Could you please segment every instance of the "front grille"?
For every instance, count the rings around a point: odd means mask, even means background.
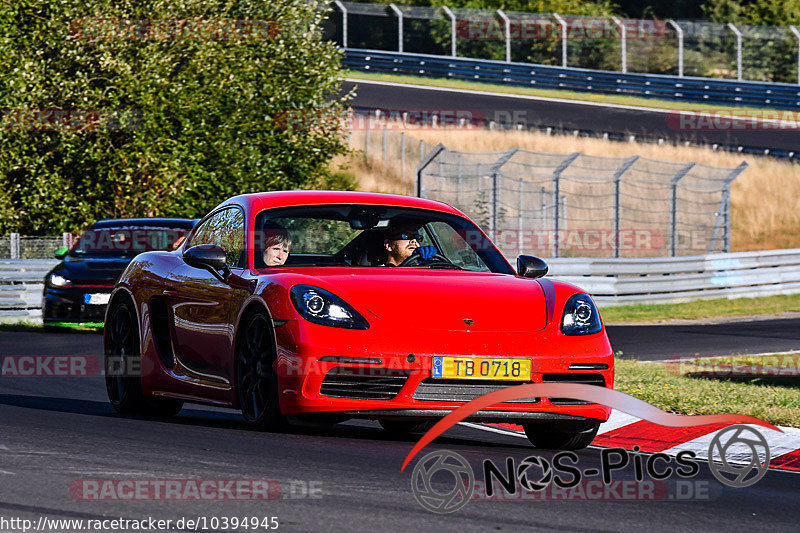
[[[458,402],[468,402],[485,394],[521,384],[526,384],[530,382],[509,382],[499,383],[495,381],[478,381],[452,380],[428,378],[422,381],[415,392],[413,399],[423,401]],[[540,398],[524,398],[503,403],[537,403]]]
[[[604,378],[601,374],[581,373],[546,373],[541,376],[544,383],[573,383],[595,385],[606,387]],[[551,404],[558,405],[583,405],[592,403],[584,401],[567,398],[549,398]]]
[[[325,396],[344,398],[374,400],[390,400],[396,397],[409,377],[409,371],[401,369],[367,368],[360,367],[338,367],[329,371],[323,380],[319,393]]]

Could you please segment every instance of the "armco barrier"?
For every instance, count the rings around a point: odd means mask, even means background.
[[[44,276],[58,261],[47,259],[35,260],[0,260],[0,322],[4,322],[37,319],[41,317],[41,306]]]
[[[553,258],[545,259],[550,268],[548,276],[577,285],[591,294],[599,306],[604,306],[634,303],[665,303],[714,298],[735,298],[800,293],[800,249],[788,249],[751,252],[721,253],[695,256],[652,258]],[[42,281],[45,273],[57,263],[51,260],[2,260],[0,264],[0,321],[31,319],[40,316]]]
[[[342,64],[345,68],[360,71],[450,79],[546,89],[557,89],[606,94],[617,94],[716,105],[762,107],[777,109],[800,110],[800,85],[773,83],[648,74],[636,74],[576,68],[567,68],[542,65],[383,51],[346,48]]]

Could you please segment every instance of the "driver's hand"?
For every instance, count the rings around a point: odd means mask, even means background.
[[[413,253],[419,255],[422,259],[427,261],[431,259],[439,253],[436,247],[432,245],[428,245],[426,246],[422,246],[415,249]]]

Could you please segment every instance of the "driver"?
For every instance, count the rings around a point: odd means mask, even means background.
[[[420,256],[421,259],[426,261],[431,259],[439,253],[437,249],[434,245],[421,246],[420,243],[423,239],[423,235],[419,231],[417,226],[410,224],[403,224],[391,228],[387,231],[383,246],[387,256],[384,266],[399,266],[410,257],[415,254]]]
[[[266,266],[279,266],[284,264],[288,257],[292,243],[292,238],[288,230],[274,223],[267,223],[262,230],[263,234],[263,261]]]

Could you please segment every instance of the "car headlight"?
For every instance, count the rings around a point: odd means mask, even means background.
[[[48,279],[48,283],[52,286],[57,287],[61,287],[71,285],[71,281],[68,279],[56,273],[51,273]]]
[[[598,311],[591,298],[585,294],[576,294],[569,298],[565,306],[561,323],[561,330],[563,334],[572,336],[581,335],[587,335],[597,333],[602,330],[602,325]]]
[[[339,297],[324,289],[308,285],[297,285],[291,288],[290,293],[293,304],[303,318],[313,323],[334,327],[365,330],[369,328],[368,322],[351,306]]]

